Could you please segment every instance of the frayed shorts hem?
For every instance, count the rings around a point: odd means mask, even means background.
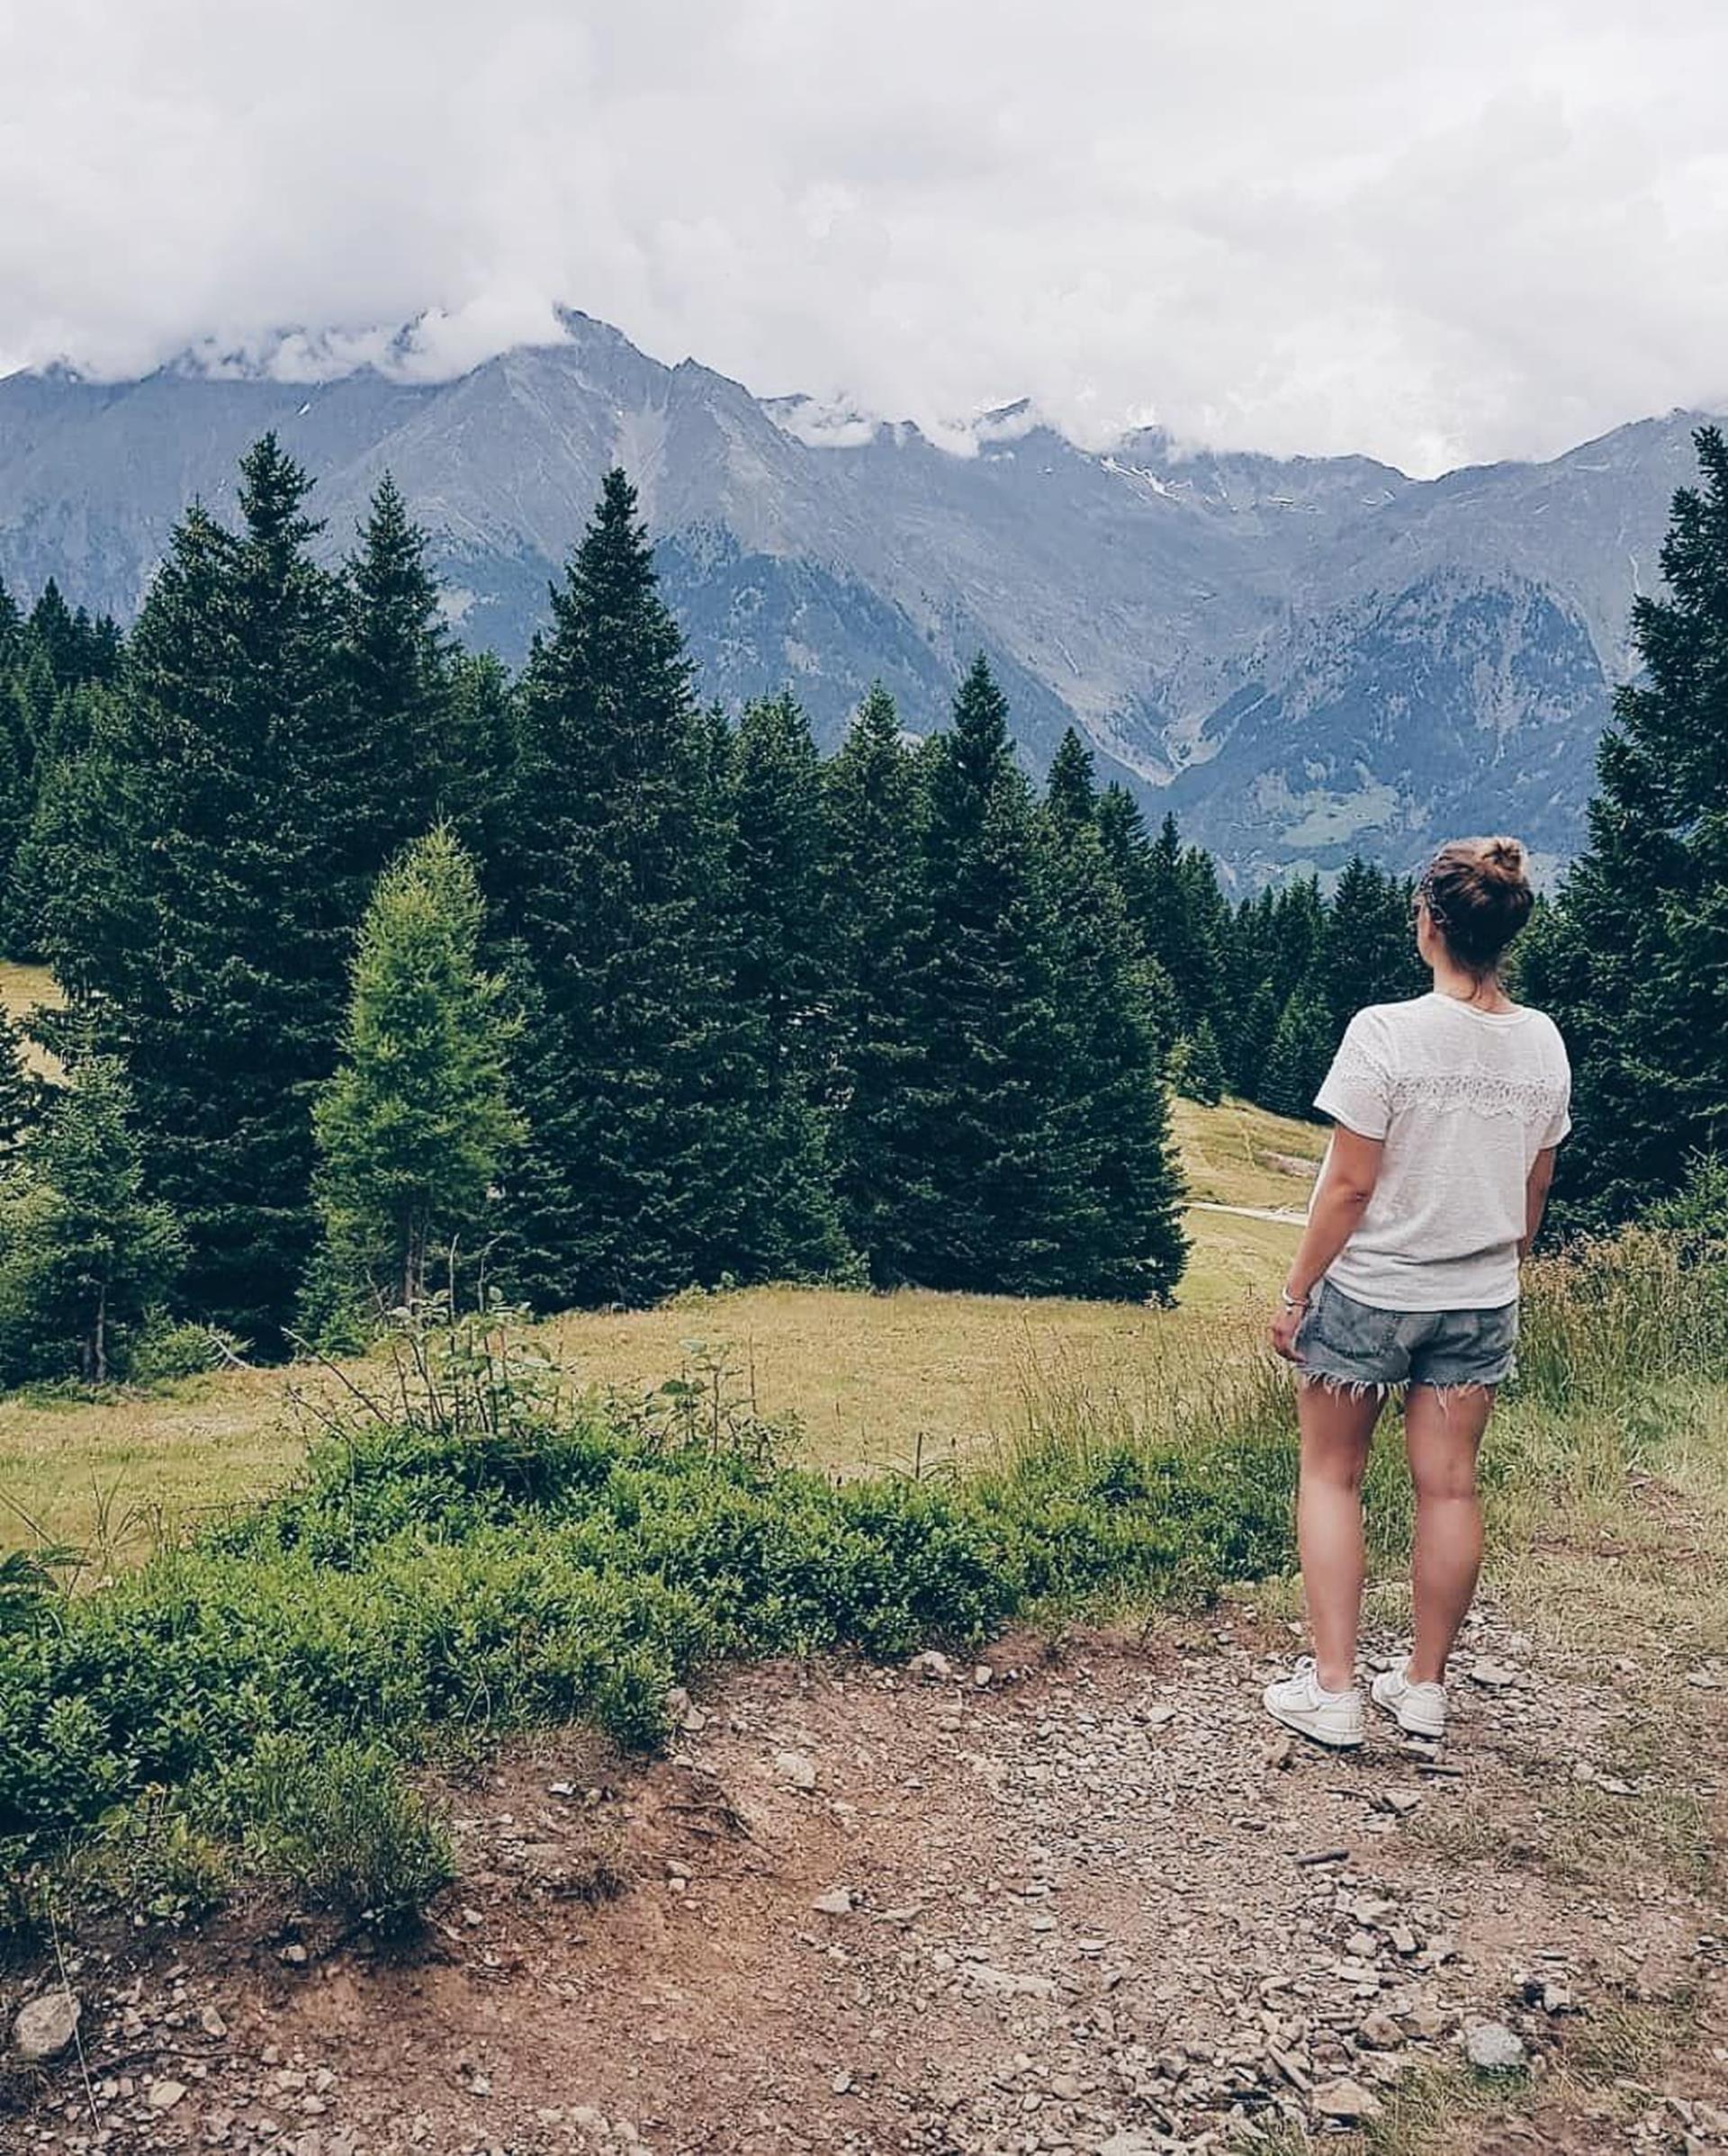
[[[1299,1387],[1318,1387],[1335,1395],[1347,1394],[1354,1399],[1371,1395],[1382,1402],[1390,1398],[1406,1398],[1410,1392],[1423,1388],[1434,1392],[1444,1406],[1454,1394],[1491,1393],[1512,1374],[1509,1370],[1495,1375],[1453,1380],[1427,1378],[1385,1380],[1365,1379],[1325,1370],[1303,1368],[1295,1372]]]

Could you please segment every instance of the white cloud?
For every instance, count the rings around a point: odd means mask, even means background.
[[[99,372],[138,371],[183,348],[256,353],[284,325],[337,333],[285,363],[315,370],[372,355],[371,327],[424,316],[408,365],[448,372],[548,329],[559,301],[612,320],[657,356],[692,355],[757,388],[940,424],[1022,395],[1093,443],[1151,413],[1183,437],[1290,452],[1363,449],[1422,471],[1470,458],[1543,454],[1644,411],[1728,398],[1727,14],[1714,0],[1673,0],[1631,21],[1604,0],[1458,0],[1441,12],[1364,0],[641,0],[605,10],[588,0],[0,0],[0,366],[66,356]]]

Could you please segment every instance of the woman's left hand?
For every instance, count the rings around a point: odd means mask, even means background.
[[[1301,1359],[1296,1349],[1296,1338],[1303,1321],[1308,1314],[1307,1306],[1290,1307],[1281,1304],[1274,1316],[1270,1330],[1271,1343],[1278,1356],[1293,1363],[1300,1363]]]

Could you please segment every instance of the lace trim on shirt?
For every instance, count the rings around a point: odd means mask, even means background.
[[[1523,1080],[1480,1070],[1412,1073],[1390,1080],[1348,1041],[1340,1049],[1334,1076],[1344,1083],[1356,1082],[1393,1112],[1418,1102],[1436,1109],[1467,1108],[1487,1116],[1515,1118],[1526,1121],[1545,1120],[1561,1106],[1566,1089],[1557,1079]]]

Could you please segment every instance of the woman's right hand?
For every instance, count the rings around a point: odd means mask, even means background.
[[[1309,1306],[1305,1303],[1292,1306],[1282,1302],[1271,1324],[1271,1343],[1275,1352],[1282,1358],[1293,1363],[1300,1363],[1301,1358],[1296,1349],[1296,1339],[1300,1327],[1308,1314]]]

